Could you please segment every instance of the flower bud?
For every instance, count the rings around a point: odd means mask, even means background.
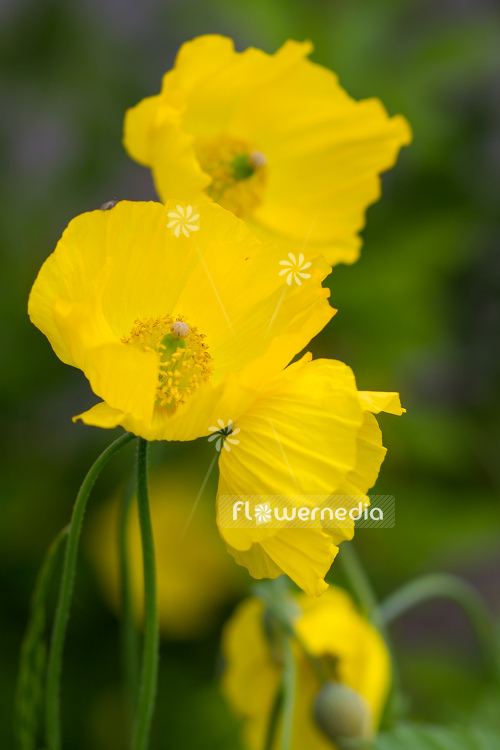
[[[313,707],[315,720],[326,736],[341,747],[343,740],[360,739],[367,739],[373,736],[373,720],[371,708],[366,698],[350,687],[339,682],[326,682],[316,696]]]

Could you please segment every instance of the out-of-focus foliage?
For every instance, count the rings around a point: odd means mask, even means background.
[[[1,747],[13,747],[10,723],[17,656],[35,576],[49,542],[68,520],[79,483],[91,461],[113,436],[71,422],[71,417],[93,401],[82,374],[62,365],[26,317],[26,298],[37,271],[71,217],[112,198],[151,199],[155,197],[149,173],[129,160],[120,144],[124,110],[157,89],[181,42],[201,33],[215,32],[232,35],[239,50],[251,44],[272,52],[287,38],[314,40],[313,59],[334,69],[351,96],[379,96],[391,113],[402,112],[414,127],[414,141],[384,180],[384,199],[369,210],[361,259],[354,267],[337,267],[329,280],[338,315],[313,344],[313,354],[337,357],[354,367],[360,388],[400,391],[408,413],[401,419],[383,418],[384,441],[390,450],[375,492],[396,495],[396,528],[357,533],[357,545],[380,596],[419,572],[445,570],[461,573],[479,587],[497,613],[499,608],[498,495],[500,480],[500,398],[500,262],[498,205],[500,162],[500,12],[494,0],[242,0],[187,0],[183,2],[92,0],[4,0],[0,6],[0,58],[2,194],[0,228],[2,256],[0,401],[3,414],[0,523],[0,579],[2,586],[0,629]],[[125,745],[119,682],[118,624],[99,595],[90,564],[81,559],[63,677],[66,749],[117,750]],[[453,722],[480,697],[481,668],[465,618],[450,605],[433,604],[407,617],[394,633],[411,718]],[[208,632],[204,639],[185,644],[163,643],[154,748],[235,749],[237,728],[215,685],[218,633]],[[179,459],[188,460],[202,479],[212,457],[210,445],[158,445],[157,458],[167,471],[177,471]],[[130,448],[109,466],[96,488],[91,503],[98,507],[132,465]],[[201,501],[213,508],[214,477]],[[330,579],[341,581],[335,565]]]

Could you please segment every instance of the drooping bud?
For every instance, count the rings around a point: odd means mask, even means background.
[[[366,698],[352,688],[339,682],[326,682],[316,696],[313,707],[314,718],[327,737],[341,747],[344,740],[367,739],[371,738],[374,733],[372,712],[371,707]]]

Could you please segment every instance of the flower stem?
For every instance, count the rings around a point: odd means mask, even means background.
[[[264,750],[273,750],[276,731],[281,710],[283,696],[281,684],[278,684],[276,693],[269,718],[264,746]]]
[[[62,669],[62,661],[67,625],[71,603],[80,534],[85,510],[89,495],[96,479],[111,457],[136,436],[126,433],[114,442],[100,455],[87,474],[82,484],[76,500],[70,524],[58,601],[54,623],[48,661],[46,695],[46,740],[48,750],[61,750],[60,704],[60,685]]]
[[[158,618],[156,592],[156,578],[154,544],[149,505],[148,488],[148,469],[147,465],[148,445],[146,440],[139,438],[138,443],[137,466],[137,498],[143,553],[145,608],[144,631],[144,642],[142,674],[135,728],[132,744],[132,750],[147,750],[157,688],[159,635],[158,630]]]
[[[68,527],[65,527],[51,544],[37,578],[30,606],[30,618],[22,645],[15,703],[15,731],[21,750],[36,750],[39,725],[39,713],[43,692],[46,651],[46,642],[45,638],[47,597],[57,564],[68,535]]]
[[[382,621],[387,625],[414,607],[428,600],[438,598],[446,598],[455,601],[466,613],[475,631],[480,647],[485,666],[493,679],[500,680],[500,666],[498,662],[495,631],[490,615],[480,595],[466,582],[455,576],[447,574],[431,574],[417,579],[408,583],[388,597],[381,605],[379,610]]]
[[[391,639],[384,620],[381,616],[379,606],[376,595],[362,563],[352,542],[343,542],[340,548],[339,557],[346,579],[353,593],[367,616],[384,640],[390,656],[391,666],[391,689],[386,705],[384,715],[389,721],[401,714],[405,703],[401,690],[398,666],[394,654]]]
[[[378,608],[377,599],[370,581],[355,549],[352,542],[343,542],[339,550],[338,558],[342,566],[345,576],[366,616],[370,619],[377,628],[382,624],[378,613]]]
[[[121,631],[122,671],[125,688],[125,696],[128,708],[134,716],[137,703],[137,699],[139,679],[139,641],[138,632],[134,619],[128,544],[128,534],[130,515],[135,493],[135,482],[132,474],[124,489],[121,497],[118,533],[118,548],[121,600]]]
[[[296,670],[295,659],[290,638],[285,634],[283,640],[283,661],[284,659],[282,680],[283,700],[282,729],[281,750],[290,750],[292,741],[293,725],[295,703],[296,681]]]

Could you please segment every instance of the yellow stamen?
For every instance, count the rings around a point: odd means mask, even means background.
[[[211,137],[198,137],[195,142],[195,149],[198,160],[204,172],[212,178],[212,182],[206,189],[207,194],[215,201],[235,214],[241,217],[249,214],[261,204],[267,181],[266,156],[261,152],[254,149],[245,142],[226,135],[219,135]]]
[[[158,371],[157,404],[161,407],[167,406],[170,411],[175,410],[179,404],[184,402],[191,393],[203,383],[209,380],[213,370],[213,360],[204,341],[205,337],[196,327],[187,324],[182,316],[173,317],[166,315],[162,317],[154,317],[147,319],[136,319],[129,335],[122,337],[122,343],[137,346],[144,351],[158,353]]]

